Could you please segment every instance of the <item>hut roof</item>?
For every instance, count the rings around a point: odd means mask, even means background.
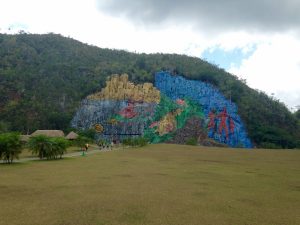
[[[64,132],[60,130],[38,130],[31,134],[31,136],[33,136],[44,135],[50,137],[64,137]]]
[[[26,142],[28,142],[30,137],[32,136],[28,135],[20,135],[20,137],[21,141]]]
[[[66,139],[71,140],[73,140],[77,138],[78,136],[79,135],[74,132],[72,130],[66,137]]]

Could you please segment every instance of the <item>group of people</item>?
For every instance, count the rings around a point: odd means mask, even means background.
[[[117,143],[115,142],[114,141],[110,143],[111,142],[104,141],[99,142],[97,143],[101,151],[102,150],[112,150],[113,146]],[[82,149],[82,155],[85,155],[87,152],[89,148],[89,144],[87,142]]]
[[[118,143],[115,141],[110,142],[108,141],[102,140],[97,143],[100,148],[101,151],[103,149],[108,150],[112,150],[112,148]]]

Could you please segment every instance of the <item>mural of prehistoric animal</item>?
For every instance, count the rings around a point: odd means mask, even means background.
[[[147,83],[136,85],[128,81],[128,75],[113,75],[110,80],[107,80],[106,85],[100,92],[90,95],[82,102],[71,123],[73,127],[81,129],[95,128],[99,139],[115,140],[119,140],[130,137],[145,136],[151,143],[165,142],[170,141],[173,143],[182,143],[180,132],[187,132],[189,126],[193,126],[201,132],[193,131],[194,135],[202,135],[194,138],[202,140],[205,132],[209,138],[219,142],[234,147],[252,147],[251,143],[247,136],[245,128],[240,118],[237,113],[237,108],[235,104],[228,100],[215,88],[211,85],[203,82],[188,80],[181,76],[174,76],[167,72],[160,72],[155,74],[155,85]],[[193,125],[192,121],[197,124]]]

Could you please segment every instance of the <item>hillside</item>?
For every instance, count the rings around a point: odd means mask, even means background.
[[[293,148],[299,145],[300,129],[295,115],[289,112],[287,108],[277,100],[273,99],[262,93],[250,88],[236,77],[215,66],[200,59],[182,55],[168,54],[136,54],[117,50],[103,49],[81,43],[75,40],[54,34],[41,35],[29,34],[8,35],[0,33],[0,130],[14,130],[27,133],[37,129],[67,129],[74,114],[81,100],[90,94],[100,90],[104,86],[107,75],[127,73],[130,79],[136,83],[153,82],[154,78],[153,74],[158,71],[167,70],[182,74],[189,79],[195,79],[208,82],[214,85],[228,98],[237,104],[239,114],[246,125],[250,137],[256,146],[269,147]]]

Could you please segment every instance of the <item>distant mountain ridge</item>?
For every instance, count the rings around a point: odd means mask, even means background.
[[[129,74],[129,79],[137,83],[154,82],[154,72],[166,70],[182,74],[187,78],[207,82],[217,87],[227,99],[230,99],[237,104],[239,114],[244,122],[251,140],[259,147],[270,147],[293,148],[300,144],[300,129],[296,117],[283,104],[261,92],[251,89],[236,77],[213,65],[198,58],[172,54],[138,54],[117,50],[103,49],[81,43],[73,39],[54,34],[39,35],[35,34],[22,34],[14,35],[0,34],[0,130],[14,130],[26,133],[38,129],[68,129],[71,120],[82,99],[89,95],[98,91],[105,86],[106,78],[111,75],[125,73]]]

